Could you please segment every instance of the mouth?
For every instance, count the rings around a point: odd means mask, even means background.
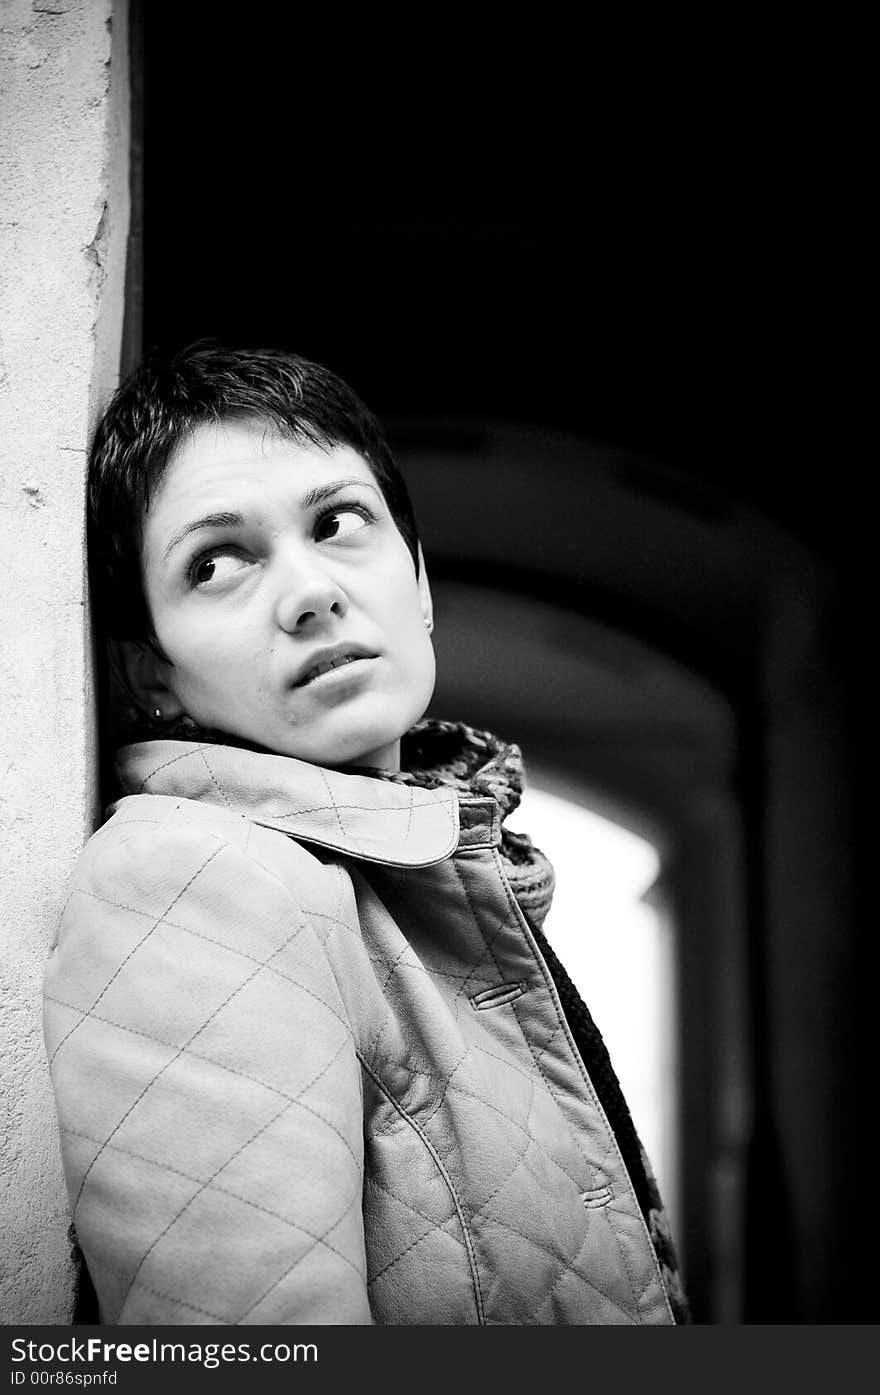
[[[376,657],[361,646],[354,644],[341,644],[320,651],[313,655],[309,662],[299,673],[292,686],[296,688],[302,688],[331,673],[346,668],[359,661]]]

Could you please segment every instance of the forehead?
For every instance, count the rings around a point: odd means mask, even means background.
[[[252,418],[205,424],[187,436],[172,454],[148,509],[145,522],[148,531],[170,515],[215,502],[220,496],[245,502],[266,497],[289,506],[310,489],[343,478],[360,479],[375,486],[377,482],[369,464],[347,444],[324,447],[308,442],[298,442],[282,435],[273,425]]]

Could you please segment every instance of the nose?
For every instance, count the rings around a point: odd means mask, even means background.
[[[326,568],[314,559],[299,559],[295,564],[287,563],[280,578],[276,606],[276,618],[281,629],[288,633],[302,633],[323,629],[333,618],[342,619],[348,610],[348,597]]]

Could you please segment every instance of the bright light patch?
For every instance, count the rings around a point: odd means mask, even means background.
[[[672,927],[655,907],[642,900],[657,878],[661,862],[653,844],[577,804],[530,785],[508,825],[515,831],[526,832],[551,860],[556,872],[556,892],[543,930],[587,1004],[603,1037],[674,1226],[677,1209],[675,1022]]]

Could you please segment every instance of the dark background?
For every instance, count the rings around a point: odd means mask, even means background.
[[[839,242],[830,242],[829,199],[836,198],[833,222],[846,217],[823,119],[827,100],[818,84],[793,85],[790,35],[708,34],[640,31],[616,43],[558,26],[449,31],[370,28],[317,36],[278,6],[213,13],[160,3],[138,19],[146,73],[146,343],[179,343],[208,333],[250,343],[256,333],[334,366],[381,416],[481,413],[569,427],[651,452],[753,503],[842,560],[860,511],[853,489],[863,463],[847,457],[847,420],[835,415],[843,351],[835,314],[849,295],[848,267]]]
[[[868,865],[868,719],[872,519],[864,453],[853,446],[849,419],[860,391],[841,312],[853,300],[847,187],[828,128],[822,64],[803,65],[799,36],[762,27],[716,32],[668,19],[618,38],[533,20],[477,31],[473,18],[438,12],[359,33],[347,17],[320,35],[282,7],[188,8],[133,5],[133,215],[126,348],[129,364],[147,347],[172,348],[209,334],[234,343],[284,345],[339,371],[386,423],[397,450],[478,451],[481,421],[574,435],[620,456],[643,501],[620,521],[633,549],[651,498],[707,525],[742,507],[806,549],[825,574],[817,682],[834,702],[828,787],[842,791],[839,842],[824,850],[854,885]],[[759,586],[750,580],[734,624],[730,576],[707,555],[682,555],[681,605],[627,588],[625,556],[599,576],[555,561],[557,536],[582,526],[562,494],[541,511],[541,545],[498,562],[456,552],[454,515],[427,521],[438,577],[458,575],[558,599],[561,584],[582,612],[611,618],[716,680],[737,711],[740,751],[736,790],[747,826],[748,978],[757,1119],[749,1185],[743,1313],[747,1321],[867,1321],[871,1248],[859,1199],[872,1093],[870,1016],[875,953],[864,906],[843,913],[842,892],[808,884],[815,832],[808,775],[774,754],[762,682],[768,634]],[[822,1141],[786,1114],[785,1081],[815,1071],[831,1110],[819,1113]],[[827,897],[827,917],[803,955],[800,986],[773,985],[798,946],[796,901]],[[806,977],[833,967],[833,1013],[813,1015]],[[764,835],[768,819],[788,823],[795,853]],[[712,1082],[706,1080],[688,1096],[698,1132]],[[711,1045],[712,1011],[703,1003],[694,1054]],[[808,1177],[803,1157],[833,1155],[836,1171]],[[829,1210],[814,1235],[808,1212],[825,1187]],[[504,528],[504,494],[480,527]],[[803,1171],[788,1197],[785,1154]],[[772,908],[783,903],[793,925],[777,931]],[[711,1321],[711,1302],[697,1291],[696,1316]],[[742,575],[757,567],[743,543]],[[644,546],[668,547],[661,529]],[[699,946],[688,974],[699,983]]]

